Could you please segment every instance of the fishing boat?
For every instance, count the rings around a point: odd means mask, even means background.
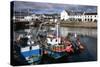
[[[17,39],[23,42],[21,43],[20,44],[20,52],[23,57],[24,57],[27,62],[27,63],[32,64],[36,64],[40,62],[41,58],[41,49],[39,44],[35,43],[34,44],[34,39],[31,38],[33,37],[31,33],[28,33],[31,31],[28,31],[26,36],[22,37],[20,37]]]
[[[36,35],[37,36],[33,36],[37,38],[36,41],[33,39],[31,38],[33,37],[32,33],[29,33],[30,32],[29,30],[28,35],[26,35],[27,41],[27,45],[22,47],[21,46],[21,51],[20,51],[23,56],[25,57],[26,61],[30,64],[36,63],[36,64],[40,62],[42,57],[44,56],[42,55],[47,55],[55,59],[58,59],[64,56],[66,56],[66,57],[70,55],[78,52],[78,53],[82,50],[84,50],[84,47],[80,40],[80,39],[76,33],[74,34],[70,33],[70,36],[68,33],[66,37],[62,37],[64,36],[60,35],[59,28],[60,23],[59,25],[59,23],[55,23],[55,27],[52,28],[51,26],[48,33],[48,30],[45,29],[44,31],[42,27],[42,31],[41,29],[42,25],[43,24],[46,24],[44,23],[42,23],[41,25],[40,23],[40,25],[39,30]]]
[[[67,55],[71,54],[78,52],[81,52],[79,51],[84,50],[84,47],[82,43],[81,43],[79,38],[76,33],[72,35],[67,35],[66,37],[62,37],[59,33],[59,29],[58,31],[59,27],[59,24],[57,23],[55,27],[55,29],[51,29],[54,30],[54,31],[53,31],[47,34],[47,38],[45,39],[47,39],[47,43],[48,47],[44,47],[44,51],[43,54],[47,54],[49,56],[55,58],[53,59],[58,59],[64,56],[69,56]],[[56,36],[54,33],[55,30],[55,33],[56,31]]]
[[[30,64],[32,64],[36,62],[40,61],[41,55],[40,48],[37,44],[37,46],[33,46],[29,47],[31,46],[22,47],[21,50],[21,54],[25,57],[26,61]]]

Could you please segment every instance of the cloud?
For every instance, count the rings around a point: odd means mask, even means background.
[[[83,5],[78,5],[64,4],[60,4],[48,3],[34,2],[30,2],[18,1],[14,1],[14,11],[18,11],[23,10],[23,12],[25,8],[27,12],[28,9],[30,9],[34,14],[35,12],[38,13],[36,12],[43,13],[41,12],[46,13],[51,13],[49,12],[53,13],[57,12],[58,13],[65,9],[70,11],[74,11],[77,12],[75,11],[88,12],[97,12],[97,6],[93,6]]]

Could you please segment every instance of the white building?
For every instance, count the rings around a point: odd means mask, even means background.
[[[86,22],[97,22],[97,13],[85,13],[83,16],[82,20]]]
[[[63,10],[60,15],[61,20],[67,20],[69,17],[68,12],[65,10]]]
[[[24,19],[28,21],[35,20],[36,19],[40,19],[41,17],[41,15],[39,15],[33,14],[29,16],[25,16]]]
[[[27,21],[29,21],[33,18],[30,16],[26,16],[23,18]]]
[[[87,13],[83,12],[85,13],[79,12],[71,12],[64,10],[60,13],[60,19],[62,20],[66,20],[64,21],[68,20],[72,21],[76,21],[89,22],[97,22],[97,13]]]

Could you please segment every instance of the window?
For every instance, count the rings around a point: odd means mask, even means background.
[[[89,22],[89,19],[88,20]]]
[[[56,41],[57,43],[57,38]]]
[[[84,20],[87,21],[87,19]]]
[[[92,19],[89,20],[92,21]]]
[[[96,18],[94,21],[95,22],[97,22]]]

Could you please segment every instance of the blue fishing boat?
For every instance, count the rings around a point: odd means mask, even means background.
[[[39,45],[35,46],[30,46],[22,47],[21,49],[21,53],[25,58],[28,62],[28,63],[32,64],[31,63],[39,62],[41,57],[41,51]]]

